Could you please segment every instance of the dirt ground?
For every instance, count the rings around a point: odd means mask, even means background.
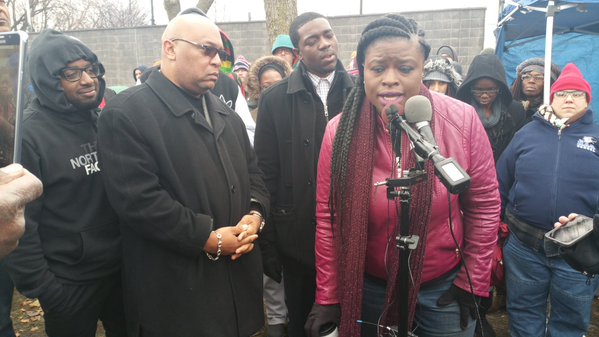
[[[44,331],[43,313],[38,301],[25,298],[16,291],[15,292],[13,298],[13,303],[11,317],[13,321],[13,327],[17,337],[47,337]],[[99,322],[96,337],[105,337],[105,334],[100,322]]]
[[[37,301],[24,298],[17,292],[15,292],[12,315],[13,323],[17,337],[47,337],[44,332],[43,315],[42,311]],[[509,337],[507,328],[508,320],[506,310],[500,310],[488,315],[488,318],[497,333],[497,337]],[[599,337],[599,300],[595,300],[593,307],[593,316],[589,333],[587,337]],[[100,323],[96,337],[106,337]]]

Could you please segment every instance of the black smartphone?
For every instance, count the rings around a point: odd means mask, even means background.
[[[561,246],[568,247],[580,241],[592,232],[594,228],[593,218],[582,215],[577,215],[575,219],[567,224],[549,231],[545,235],[546,238]]]
[[[6,166],[12,163],[16,163],[20,161],[21,148],[21,126],[24,104],[24,65],[27,48],[28,35],[25,32],[16,31],[12,32],[0,33],[0,167]]]

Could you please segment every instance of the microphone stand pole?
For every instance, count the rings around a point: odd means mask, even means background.
[[[411,287],[410,283],[409,264],[410,251],[416,249],[419,241],[418,235],[409,235],[411,221],[409,212],[412,198],[411,187],[427,178],[425,170],[419,169],[412,169],[404,176],[401,169],[401,129],[396,127],[395,123],[390,123],[389,129],[391,134],[393,150],[396,155],[396,164],[398,168],[398,179],[389,179],[379,185],[387,185],[387,197],[390,201],[399,198],[400,202],[400,209],[401,217],[399,221],[399,234],[396,238],[396,246],[399,250],[400,258],[400,266],[398,270],[397,280],[399,280],[396,291],[399,305],[399,322],[398,331],[400,337],[416,336],[409,331],[410,325],[408,321],[409,313],[409,291]]]

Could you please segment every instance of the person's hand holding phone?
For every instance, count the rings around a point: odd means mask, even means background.
[[[571,213],[567,216],[560,216],[557,223],[556,221],[554,224],[554,228],[556,229],[561,227],[574,220],[579,215],[575,213]]]

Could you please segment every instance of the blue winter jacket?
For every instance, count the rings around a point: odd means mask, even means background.
[[[497,168],[502,205],[502,215],[506,208],[520,220],[544,230],[550,230],[559,216],[574,212],[592,217],[598,209],[599,201],[599,125],[593,124],[593,112],[589,109],[582,118],[563,130],[561,134],[537,113],[531,122],[524,126],[515,136],[498,161]]]

